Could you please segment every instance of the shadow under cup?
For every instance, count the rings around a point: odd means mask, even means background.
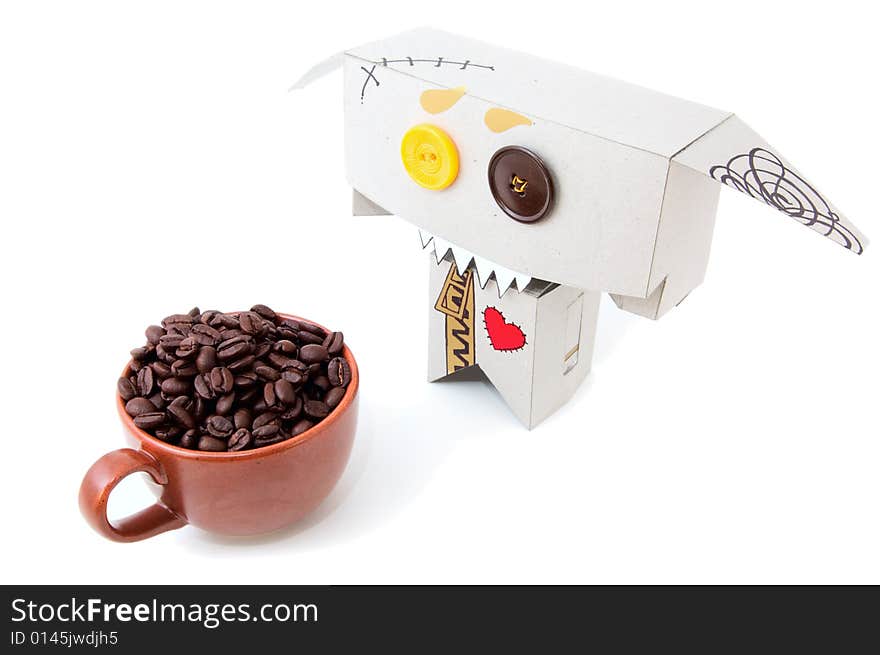
[[[79,494],[80,510],[93,529],[111,540],[125,542],[137,541],[189,524],[219,534],[244,536],[268,532],[293,524],[313,510],[327,497],[341,476],[348,461],[356,431],[359,376],[356,360],[346,345],[343,354],[350,366],[352,375],[343,400],[326,418],[302,434],[271,446],[235,452],[205,452],[178,447],[164,442],[139,429],[125,411],[121,397],[117,396],[117,408],[126,430],[126,438],[131,447],[109,452],[94,463],[84,477]],[[107,502],[114,487],[125,477],[135,472],[146,472],[156,484],[151,486],[159,499],[154,505],[112,524],[107,517]]]

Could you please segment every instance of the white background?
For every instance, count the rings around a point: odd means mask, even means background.
[[[877,245],[859,258],[743,195],[723,190],[707,281],[658,323],[619,311],[604,298],[593,372],[571,402],[532,433],[523,429],[484,382],[425,384],[427,265],[413,228],[395,217],[352,219],[342,160],[341,78],[338,73],[294,94],[287,88],[311,64],[338,50],[425,23],[566,62],[739,113],[820,187],[868,235],[878,240],[877,19],[843,3],[647,3],[443,2],[434,3],[4,2],[0,13],[0,223],[2,227],[2,511],[1,582],[232,583],[484,582],[880,583],[880,467]],[[77,512],[77,486],[94,458],[124,443],[114,406],[115,380],[146,325],[192,306],[232,310],[260,302],[343,329],[362,370],[362,415],[352,460],[339,486],[314,516],[284,533],[249,539],[219,538],[189,527],[136,544],[110,544],[91,531]],[[117,516],[151,500],[140,479],[130,478],[118,490],[112,507]]]

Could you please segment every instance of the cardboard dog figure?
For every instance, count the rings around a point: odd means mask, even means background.
[[[354,192],[354,215],[396,214],[419,227],[422,246],[430,252],[429,295],[430,328],[428,378],[433,381],[472,366],[479,366],[525,426],[533,427],[568,400],[590,369],[600,294],[608,291],[619,308],[656,320],[678,304],[704,279],[721,185],[729,186],[777,209],[858,255],[868,243],[858,230],[773,148],[735,115],[566,66],[439,31],[421,29],[352,49],[315,67],[295,86],[302,86],[340,64],[344,70],[346,173]]]

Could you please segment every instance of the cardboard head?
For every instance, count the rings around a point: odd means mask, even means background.
[[[434,237],[441,250],[452,244],[455,257],[483,263],[482,278],[491,270],[517,271],[524,282],[529,277],[646,300],[675,275],[678,296],[701,281],[710,242],[720,182],[757,198],[859,254],[866,239],[772,148],[732,114],[533,57],[434,30],[418,30],[349,50],[342,59],[345,72],[346,167],[350,184],[372,203],[417,225]]]

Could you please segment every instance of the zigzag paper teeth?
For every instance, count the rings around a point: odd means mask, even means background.
[[[489,260],[474,254],[468,250],[436,236],[424,230],[419,229],[419,236],[422,248],[434,253],[434,258],[439,265],[451,250],[456,267],[460,276],[473,263],[479,286],[484,289],[490,278],[494,276],[500,297],[511,287],[516,288],[518,292],[524,290],[531,280],[531,276],[517,272],[499,265]]]
[[[497,285],[499,298],[503,296],[506,291],[510,288],[516,277],[516,273],[508,269],[495,265],[493,269]]]
[[[481,288],[484,289],[493,271],[494,265],[492,262],[481,257],[475,255],[473,259],[476,271],[477,280]]]
[[[422,249],[426,249],[433,239],[433,235],[420,229],[418,230],[421,243]]]
[[[448,242],[436,236],[433,238],[435,258],[438,264],[445,258],[447,253],[450,249],[451,244]]]
[[[473,260],[473,255],[468,251],[453,244],[451,247],[459,275],[463,275],[465,271]]]
[[[517,286],[518,291],[522,292],[531,281],[532,277],[526,274],[516,273],[515,275],[515,279]]]

